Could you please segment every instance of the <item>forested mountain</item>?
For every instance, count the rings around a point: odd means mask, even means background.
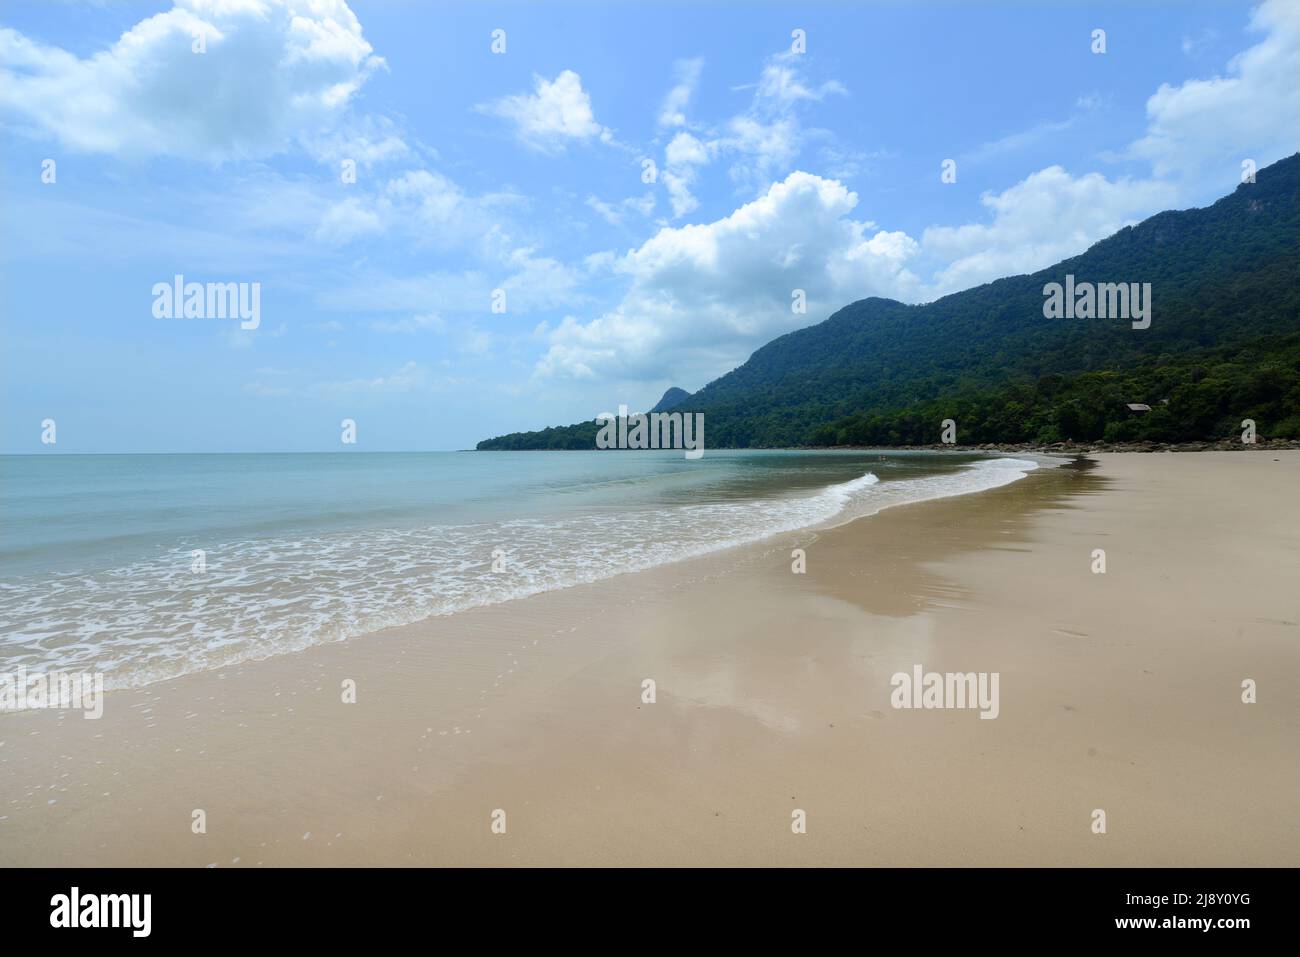
[[[678,387],[671,387],[664,393],[659,402],[649,411],[654,412],[659,412],[666,411],[675,407],[690,397],[690,393],[685,390]]]
[[[1238,431],[1242,418],[1253,418],[1262,437],[1300,437],[1300,158],[1300,153],[1259,171],[1256,178],[1207,208],[1164,212],[1120,231],[1077,256],[1035,273],[1005,278],[916,307],[874,297],[849,304],[820,324],[787,334],[758,349],[747,362],[672,407],[705,413],[709,447],[756,447],[853,444],[930,444],[938,441],[941,419],[955,419],[961,443],[1125,440],[1185,441],[1225,437]],[[1065,282],[1068,273],[1081,283],[1151,283],[1151,326],[1142,330],[1119,318],[1044,318],[1044,285]],[[479,448],[594,448],[595,423],[504,436],[479,443]],[[1148,404],[1152,412],[1133,413],[1128,403]]]

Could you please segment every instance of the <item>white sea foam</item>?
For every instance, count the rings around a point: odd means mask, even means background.
[[[834,525],[895,505],[980,491],[1013,482],[1037,466],[1026,459],[992,459],[933,476],[880,483],[872,473],[801,496],[598,512],[582,517],[344,532],[280,539],[233,541],[207,550],[205,573],[191,573],[189,554],[181,551],[91,574],[58,574],[43,579],[38,587],[8,585],[0,590],[0,624],[5,666],[107,672],[109,688],[136,686],[178,675],[360,636],[383,628],[615,576],[713,552],[796,529]],[[505,552],[505,571],[492,572],[493,549]]]
[[[880,511],[891,506],[916,503],[984,491],[1012,483],[1038,467],[1037,463],[1031,460],[1008,458],[997,458],[977,461],[955,471],[919,478],[883,484],[868,497],[858,497],[826,524],[830,526],[839,525]]]

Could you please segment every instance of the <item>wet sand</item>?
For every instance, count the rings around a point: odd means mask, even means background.
[[[280,657],[109,694],[101,721],[55,711],[0,715],[0,865],[1188,865],[1300,865],[1300,600],[1295,578],[1300,550],[1300,451],[1094,456],[1090,467],[1044,468],[1009,486],[952,499],[902,506],[834,529],[785,534],[756,545]],[[983,721],[976,710],[899,710],[891,707],[891,676],[920,664],[926,671],[999,673],[999,717]],[[1258,703],[1243,704],[1241,682],[1258,681]],[[806,550],[807,573],[791,573],[794,548]],[[1107,573],[1092,573],[1093,551],[1106,550]],[[791,833],[793,811],[806,812],[806,834]],[[1106,834],[1093,834],[1094,809],[1106,811]],[[343,681],[356,681],[356,704],[343,703]],[[493,833],[493,811],[505,811],[506,834]],[[205,812],[207,833],[193,833],[194,810]],[[642,701],[644,680],[656,682],[655,703]]]

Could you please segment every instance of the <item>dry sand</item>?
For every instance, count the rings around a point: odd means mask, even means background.
[[[0,716],[0,864],[11,865],[756,865],[1300,865],[1300,505],[1300,451],[1096,456],[1090,468],[1044,468],[1009,487],[896,509],[831,530],[783,535],[762,544],[277,658],[108,695],[103,720],[45,711]],[[974,710],[894,710],[889,678],[919,664],[928,671],[1000,673],[1000,717],[982,721]],[[791,549],[807,550],[807,574],[791,573]],[[1258,681],[1258,704],[1242,703],[1241,682]],[[357,704],[341,702],[343,680],[357,681]],[[1093,809],[1107,812],[1107,834],[1092,833]],[[1107,574],[1090,571],[1095,548],[1106,550]],[[793,810],[806,811],[807,834],[791,833]],[[491,833],[493,810],[506,811],[506,834]],[[657,682],[657,702],[642,703],[645,678]],[[194,810],[206,812],[206,834],[191,833]]]

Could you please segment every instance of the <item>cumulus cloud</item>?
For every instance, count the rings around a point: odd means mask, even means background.
[[[500,117],[511,122],[520,141],[539,151],[550,154],[562,152],[569,141],[587,142],[596,139],[609,143],[613,142],[613,134],[595,120],[589,94],[583,89],[580,76],[572,70],[564,70],[552,81],[536,75],[534,93],[510,95],[477,107],[482,112]]]
[[[936,226],[925,229],[921,242],[926,254],[948,264],[935,275],[930,294],[941,296],[1004,276],[1031,272],[1078,253],[1118,230],[1174,203],[1178,191],[1169,184],[1153,180],[1110,180],[1095,172],[1075,178],[1058,165],[1037,172],[1001,193],[985,193],[980,200],[991,215],[991,222],[958,226]]]
[[[1208,183],[1236,186],[1242,160],[1251,158],[1261,167],[1295,151],[1300,134],[1300,5],[1291,0],[1267,0],[1252,11],[1251,29],[1265,34],[1263,40],[1231,59],[1225,76],[1190,80],[1179,85],[1163,84],[1147,102],[1148,132],[1130,147],[1131,155],[1150,161],[1155,176],[1174,178],[1191,187]]]
[[[1075,177],[1057,165],[1038,171],[1001,193],[987,193],[980,199],[992,217],[988,223],[930,227],[921,236],[925,260],[941,262],[927,293],[940,296],[1003,276],[1031,272],[1079,253],[1119,229],[1165,209],[1185,206],[1211,199],[1238,185],[1242,159],[1252,158],[1262,167],[1296,151],[1300,128],[1300,8],[1286,0],[1266,0],[1253,11],[1250,26],[1264,38],[1229,61],[1227,75],[1162,85],[1147,102],[1147,133],[1128,148],[1127,156],[1151,162],[1151,177],[1110,179],[1096,172]]]
[[[164,155],[211,160],[265,156],[279,152],[302,137],[317,135],[336,121],[369,75],[384,64],[363,36],[360,23],[343,0],[259,0],[237,3],[216,0],[178,0],[175,8],[140,21],[108,48],[84,58],[59,48],[42,44],[6,27],[0,32],[0,107],[34,133],[52,135],[69,148],[83,151],[142,156]],[[202,36],[206,52],[193,52],[196,36]]]
[[[1297,60],[1300,12],[1275,0],[1267,0],[1253,14],[1252,25],[1266,36],[1229,63],[1229,76],[1162,86],[1148,103],[1148,132],[1130,151],[1151,161],[1151,176],[1111,178],[1096,172],[1075,175],[1058,165],[1036,171],[1005,190],[982,195],[987,221],[929,227],[918,240],[852,217],[858,198],[838,181],[803,172],[792,173],[728,216],[705,224],[665,228],[641,246],[612,261],[612,271],[629,277],[629,287],[620,304],[587,322],[572,315],[544,331],[550,347],[536,367],[538,376],[661,382],[667,369],[683,381],[704,381],[742,361],[753,348],[786,331],[822,319],[836,307],[871,294],[918,302],[1009,275],[1031,272],[1081,252],[1121,228],[1160,211],[1204,199],[1206,187],[1196,179],[1210,169],[1231,182],[1213,184],[1210,197],[1235,184],[1241,157],[1255,153],[1261,166],[1293,151],[1300,122]],[[811,85],[779,58],[764,71],[752,106],[711,135],[680,130],[665,148],[665,182],[678,217],[698,208],[694,193],[700,171],[721,156],[738,155],[746,173],[763,174],[797,159],[801,130],[794,105],[841,92],[837,84]],[[790,295],[798,287],[808,292],[807,317],[790,314]]]
[[[698,208],[697,187],[704,169],[721,157],[729,161],[728,176],[743,190],[760,191],[792,169],[808,139],[825,136],[824,131],[805,129],[798,114],[803,104],[847,93],[845,87],[835,79],[816,84],[807,78],[801,58],[785,52],[768,58],[756,83],[744,88],[754,90],[749,104],[744,110],[713,127],[692,127],[693,132],[678,131],[665,149],[663,181],[676,219],[684,217]],[[673,88],[660,115],[660,127],[685,126],[684,105],[698,80],[697,61],[686,61],[687,79]]]
[[[836,181],[797,171],[775,184],[760,198],[711,223],[662,229],[653,237],[615,262],[615,270],[631,278],[629,291],[618,306],[586,324],[570,315],[548,334],[549,348],[535,370],[541,376],[657,381],[669,361],[682,378],[703,379],[743,360],[750,350],[776,335],[806,324],[848,301],[874,294],[910,298],[919,284],[907,267],[918,248],[906,234],[878,231],[872,223],[851,218],[859,197]],[[807,315],[792,312],[792,293],[802,288],[807,298]]]

